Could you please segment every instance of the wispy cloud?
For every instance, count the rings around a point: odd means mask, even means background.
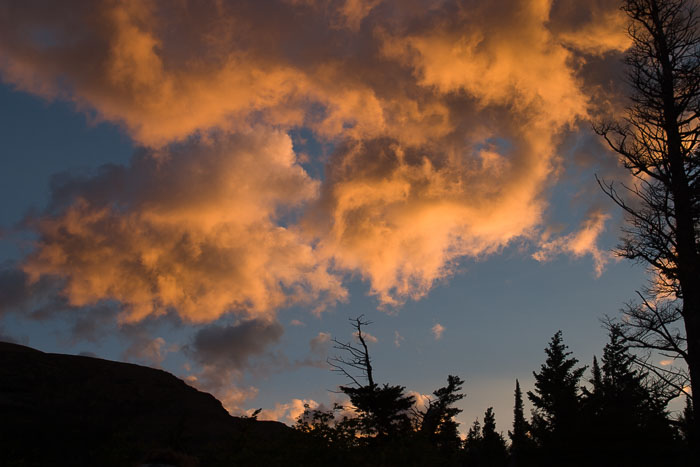
[[[446,328],[439,323],[436,323],[431,329],[431,331],[436,341],[441,339]]]
[[[597,242],[598,238],[603,232],[605,227],[605,223],[610,217],[609,215],[596,210],[590,214],[588,218],[584,221],[580,229],[576,232],[547,241],[542,242],[539,250],[532,255],[535,260],[542,262],[549,261],[559,254],[565,253],[571,255],[577,259],[585,255],[589,255],[593,258],[596,277],[600,277],[607,263],[612,256],[606,251],[599,249]]]
[[[398,348],[402,345],[401,344],[405,339],[404,337],[400,335],[399,331],[395,330],[397,331],[394,331],[394,346]]]

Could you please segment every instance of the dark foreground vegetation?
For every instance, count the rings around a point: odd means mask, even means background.
[[[525,394],[534,408],[529,418],[524,413],[524,395],[516,380],[513,424],[506,436],[497,430],[493,408],[486,409],[483,419],[475,421],[462,441],[454,417],[462,411],[455,406],[463,397],[463,379],[449,375],[445,386],[435,390],[427,405],[419,408],[403,386],[376,383],[362,327],[368,323],[356,318],[356,342],[335,344],[341,353],[329,362],[351,382],[339,389],[350,401],[327,410],[306,410],[293,429],[280,423],[230,416],[215,398],[193,388],[165,371],[88,357],[44,353],[16,344],[0,343],[0,466],[100,465],[107,466],[167,465],[182,466],[292,465],[389,466],[633,466],[692,465],[692,412],[689,406],[681,417],[669,417],[667,402],[676,395],[667,385],[635,366],[618,328],[613,326],[600,362],[594,358],[590,369],[580,366],[567,350],[560,331],[554,335],[546,349],[546,360],[535,374],[535,386]]]
[[[376,383],[362,328],[369,323],[359,318],[353,321],[357,343],[335,343],[341,355],[330,360],[332,366],[347,377],[352,384],[339,388],[351,401],[348,407],[335,406],[332,410],[307,410],[297,423],[296,429],[308,435],[316,453],[314,465],[378,465],[515,466],[653,466],[692,464],[693,424],[691,402],[686,397],[687,407],[681,417],[670,417],[667,407],[669,401],[678,396],[678,390],[657,377],[653,377],[639,366],[622,338],[620,326],[611,324],[608,343],[603,350],[600,362],[594,357],[590,371],[568,352],[560,331],[554,335],[545,350],[546,360],[534,375],[534,388],[526,394],[533,407],[530,419],[524,413],[523,393],[517,380],[515,384],[513,426],[507,437],[497,431],[493,409],[487,408],[482,421],[476,420],[470,428],[464,441],[460,440],[454,418],[461,410],[454,405],[464,397],[461,391],[464,381],[455,376],[448,376],[446,386],[436,390],[426,407],[418,409],[404,387]]]

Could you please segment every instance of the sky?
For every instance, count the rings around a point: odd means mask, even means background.
[[[219,398],[233,415],[262,407],[261,417],[292,423],[306,404],[327,407],[341,400],[337,387],[348,382],[329,370],[326,359],[335,355],[331,340],[353,341],[349,319],[365,315],[377,382],[403,385],[421,400],[455,374],[465,379],[461,431],[493,405],[501,432],[511,428],[515,378],[525,391],[534,389],[532,373],[544,362],[544,348],[557,329],[583,365],[600,355],[607,336],[599,320],[618,311],[647,281],[644,267],[617,259],[613,252],[624,220],[594,179],[622,180],[629,176],[592,130],[592,122],[622,115],[626,104],[623,59],[627,47],[626,20],[613,0],[321,0],[157,1],[111,0],[62,2],[9,0],[0,9],[0,338],[51,352],[89,355],[163,368]]]

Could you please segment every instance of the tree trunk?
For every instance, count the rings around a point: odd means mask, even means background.
[[[676,224],[676,254],[677,280],[680,285],[683,303],[682,312],[685,326],[687,342],[687,360],[693,393],[700,387],[700,310],[700,285],[695,228],[692,207],[692,198],[683,155],[682,141],[678,122],[679,114],[676,104],[674,73],[666,31],[659,15],[658,3],[652,0],[651,7],[651,14],[656,34],[654,38],[663,77],[662,87],[664,122],[670,171],[670,187]],[[695,421],[695,438],[700,432],[700,406],[694,397],[693,406]]]

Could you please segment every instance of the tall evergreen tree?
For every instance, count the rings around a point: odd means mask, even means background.
[[[551,339],[549,345],[545,350],[547,357],[539,372],[533,372],[535,379],[535,391],[528,391],[528,397],[535,407],[533,413],[532,426],[533,434],[540,447],[545,451],[546,455],[552,462],[577,455],[579,437],[578,428],[578,418],[580,410],[579,382],[586,367],[576,367],[578,360],[570,356],[572,352],[567,352],[567,347],[563,342],[562,332],[558,331]]]
[[[602,360],[602,372],[595,359],[593,369],[592,390],[586,394],[586,410],[589,423],[589,438],[601,459],[618,459],[619,463],[629,462],[639,466],[661,461],[656,456],[673,443],[673,438],[665,409],[666,400],[659,396],[649,382],[646,374],[638,369],[634,363],[635,359],[624,340],[620,325],[614,324],[610,326],[609,341],[604,348]]]
[[[522,394],[518,380],[516,378],[516,383],[514,395],[515,402],[514,407],[513,432],[509,431],[508,434],[511,441],[510,449],[511,461],[511,465],[516,466],[527,465],[532,453],[532,440],[530,437],[530,426],[525,418]]]
[[[497,467],[495,466],[503,467],[507,462],[507,447],[504,439],[502,435],[496,431],[495,414],[491,406],[486,411],[484,417],[484,423],[482,429],[483,457],[485,461],[483,465]]]

